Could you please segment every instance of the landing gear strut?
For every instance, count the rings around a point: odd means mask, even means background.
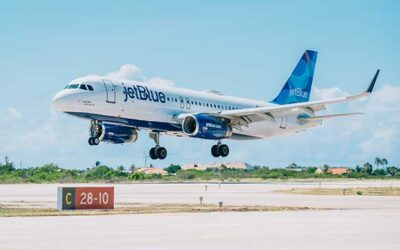
[[[221,140],[220,142],[219,140],[217,144],[212,146],[211,150],[211,154],[215,157],[220,157],[218,156],[225,157],[229,155],[229,147],[225,144],[221,144]]]
[[[101,122],[96,120],[92,120],[91,123],[90,132],[90,136],[88,140],[88,144],[92,146],[95,145],[99,145],[100,141],[99,137],[101,136],[102,130]]]
[[[154,160],[158,159],[162,160],[166,158],[167,156],[167,151],[164,147],[160,147],[160,142],[159,144],[160,139],[160,135],[157,131],[157,133],[150,133],[149,136],[151,138],[155,141],[156,145],[156,146],[150,149],[149,154],[150,158]]]

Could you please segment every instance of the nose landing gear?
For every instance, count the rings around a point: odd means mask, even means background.
[[[160,142],[159,144],[160,139],[160,135],[157,131],[157,133],[149,133],[149,137],[153,139],[155,141],[156,145],[156,146],[150,149],[149,154],[150,158],[154,160],[158,159],[162,160],[166,158],[167,156],[167,151],[164,147],[160,147]]]
[[[212,146],[211,151],[212,156],[217,157],[221,156],[222,157],[227,157],[229,154],[229,147],[225,144],[221,144],[221,143],[219,140],[217,144]]]
[[[99,145],[100,141],[99,137],[100,137],[102,133],[102,129],[101,122],[100,122],[96,120],[92,120],[91,123],[90,132],[90,136],[88,140],[88,144],[92,146],[95,145]]]
[[[88,140],[88,144],[92,146],[95,145],[99,145],[100,141],[99,138],[95,137],[90,137]]]

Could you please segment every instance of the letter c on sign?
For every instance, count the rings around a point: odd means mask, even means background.
[[[72,201],[71,198],[72,194],[69,192],[68,192],[65,197],[65,201],[68,206],[71,205]]]

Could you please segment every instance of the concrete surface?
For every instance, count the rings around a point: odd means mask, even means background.
[[[200,195],[204,197],[204,203],[209,203],[216,204],[222,200],[225,204],[238,205],[272,205],[305,206],[325,208],[400,208],[400,197],[366,196],[304,196],[293,194],[275,193],[274,190],[286,189],[303,187],[307,188],[318,187],[320,182],[286,182],[282,183],[246,184],[221,184],[220,189],[218,184],[119,184],[111,185],[115,187],[115,201],[117,206],[124,203],[198,203]],[[56,200],[57,188],[61,184],[27,184],[25,185],[18,184],[14,185],[0,185],[0,204],[16,204],[26,206],[31,205],[35,207],[50,207],[55,208]],[[400,186],[400,181],[326,181],[321,183],[321,187],[330,188],[338,188],[361,187],[376,186],[374,187]],[[96,186],[93,184],[67,184],[63,186]],[[205,185],[209,187],[205,193]]]
[[[353,249],[371,250],[382,249],[400,249],[399,225],[400,211],[396,210],[334,210],[330,211],[267,212],[255,213],[221,213],[197,214],[164,214],[108,216],[8,218],[0,218],[0,249],[176,249],[308,249]]]
[[[230,212],[198,214],[165,214],[65,217],[0,218],[0,249],[219,249],[394,249],[400,249],[400,197],[346,196],[308,196],[274,193],[273,190],[301,187],[317,187],[319,183],[290,183],[247,184],[223,185],[219,188],[217,184],[208,184],[208,193],[204,189],[205,184],[129,184],[115,185],[117,205],[122,206],[124,202],[133,203],[165,203],[169,202],[186,203],[198,203],[198,196],[204,196],[205,203],[215,203],[222,199],[225,204],[252,204],[306,206],[326,208],[334,208],[330,210],[297,211],[285,212],[254,212],[236,213]],[[0,204],[14,204],[26,206],[55,207],[56,185],[0,185]],[[334,187],[399,186],[399,181],[357,181],[333,182],[322,183],[322,187]]]

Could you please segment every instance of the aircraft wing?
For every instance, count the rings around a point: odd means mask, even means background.
[[[364,92],[354,95],[331,99],[325,100],[305,102],[281,105],[277,105],[253,108],[234,110],[222,111],[215,114],[214,115],[230,119],[233,126],[237,125],[242,126],[242,125],[246,126],[250,123],[263,120],[267,120],[275,121],[275,118],[288,115],[303,114],[307,114],[314,117],[314,112],[317,111],[324,110],[326,105],[356,100],[367,96],[372,93],[380,70],[377,70],[371,82],[368,87]]]

